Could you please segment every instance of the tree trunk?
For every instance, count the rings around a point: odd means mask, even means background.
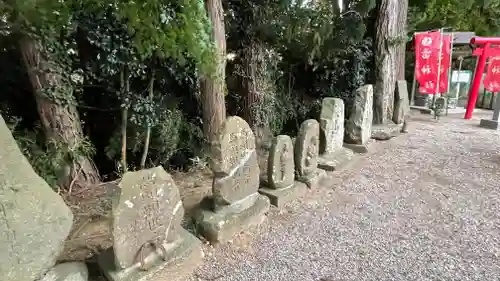
[[[242,108],[242,112],[243,118],[247,121],[254,132],[258,146],[269,141],[269,136],[272,135],[269,125],[269,121],[272,117],[263,109],[268,101],[266,101],[264,95],[269,95],[266,88],[266,84],[270,82],[265,80],[267,79],[258,73],[259,69],[266,69],[266,63],[264,53],[265,50],[263,45],[258,42],[252,42],[242,50],[241,62],[242,70],[240,75],[241,79],[243,101]]]
[[[122,107],[121,112],[121,172],[124,173],[128,171],[127,156],[127,137],[128,115],[128,109],[130,105],[126,100],[129,94],[130,88],[130,84],[128,76],[128,72],[126,68],[121,70],[120,77],[120,86]]]
[[[215,69],[215,75],[208,77],[201,77],[200,82],[202,99],[203,115],[203,122],[204,134],[210,145],[215,141],[219,128],[221,127],[226,117],[225,96],[225,78],[226,56],[226,44],[224,20],[223,8],[221,0],[205,0],[206,8],[212,24],[212,37],[215,43],[217,59]]]
[[[397,74],[398,74],[396,52],[398,43],[394,42],[398,40],[397,19],[395,15],[398,15],[398,0],[380,0],[377,4],[377,15],[376,24],[374,53],[375,59],[375,76],[376,80],[374,89],[373,124],[386,124],[388,120],[392,119],[394,107],[394,94]]]
[[[147,127],[145,139],[144,144],[143,153],[141,159],[140,165],[141,169],[145,169],[147,157],[149,149],[151,134],[151,127],[148,123]],[[149,91],[148,101],[152,101],[154,97],[154,83],[155,75],[154,70],[151,75],[149,87],[148,91]]]
[[[243,98],[242,111],[243,118],[247,121],[252,128],[256,125],[260,125],[257,120],[258,116],[254,106],[259,102],[257,83],[256,71],[258,62],[257,59],[257,50],[254,42],[245,47],[242,51],[242,65],[241,81]]]
[[[61,79],[56,72],[50,73],[44,70],[50,69],[54,69],[55,65],[51,65],[46,56],[41,46],[31,38],[25,37],[20,41],[20,48],[25,65],[33,88],[41,123],[47,142],[56,142],[69,152],[68,158],[63,168],[63,172],[60,177],[60,185],[65,188],[82,187],[100,182],[99,174],[92,160],[85,156],[79,155],[77,151],[84,142],[84,137],[78,112],[72,95],[64,98],[70,101],[66,104],[61,104],[53,102],[49,97],[44,94],[44,90],[52,86],[60,86],[62,82]]]
[[[401,36],[403,36],[406,40],[407,30],[406,31],[407,26],[408,1],[408,0],[398,0],[398,10],[399,8],[397,19],[397,33]],[[406,43],[402,43],[397,46],[396,56],[398,65],[397,66],[398,71],[397,76],[397,80],[405,80],[405,61],[406,47]]]

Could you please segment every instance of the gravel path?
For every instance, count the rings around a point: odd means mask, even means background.
[[[442,119],[438,124],[432,121],[430,116],[421,116],[411,124],[410,133],[382,144],[377,144],[378,148],[348,170],[334,176],[321,188],[311,192],[298,202],[282,211],[272,210],[267,221],[256,233],[241,235],[231,243],[206,248],[206,262],[190,280],[244,281],[248,280],[275,281],[420,280],[500,280],[500,191],[500,133],[476,127],[479,120],[466,121],[457,116]],[[490,113],[479,117],[491,117]]]

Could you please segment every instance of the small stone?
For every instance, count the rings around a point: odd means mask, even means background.
[[[403,124],[395,124],[391,122],[387,123],[389,124],[379,125],[373,125],[372,127],[371,138],[376,140],[383,141],[388,140],[399,135],[400,134],[402,130]],[[403,119],[403,123],[405,122]]]

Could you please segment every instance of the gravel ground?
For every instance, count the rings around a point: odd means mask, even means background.
[[[229,243],[213,247],[207,246],[205,263],[190,280],[242,281],[246,280],[275,281],[420,280],[500,280],[500,194],[498,188],[500,184],[500,133],[478,127],[479,120],[465,121],[458,116],[448,117],[436,123],[428,116],[423,115],[414,118],[408,134],[376,146],[375,151],[361,158],[346,171],[331,176],[320,189],[308,192],[307,196],[281,211],[272,210],[266,223],[251,234],[242,234]],[[477,117],[490,118],[491,112]]]

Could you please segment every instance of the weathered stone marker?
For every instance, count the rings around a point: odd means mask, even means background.
[[[181,227],[184,211],[179,192],[171,176],[160,167],[150,169],[126,173],[116,187],[119,196],[113,203],[112,232],[113,248],[105,252],[99,257],[98,262],[103,272],[110,281],[151,281],[170,280],[174,277],[183,280],[181,276],[171,276],[172,272],[177,272],[177,267],[188,267],[186,274],[200,264],[202,256],[201,243],[198,239]]]
[[[398,80],[396,86],[395,101],[393,117],[393,120],[395,124],[403,124],[404,121],[409,113],[410,110],[408,96],[408,91],[407,84],[406,80]]]
[[[354,155],[352,151],[343,147],[344,137],[344,103],[342,99],[334,98],[323,98],[320,118],[320,156],[318,160],[318,167],[327,171],[333,171],[339,169],[350,161]]]
[[[270,149],[267,171],[267,176],[266,185],[262,186],[259,190],[260,193],[267,196],[275,207],[281,207],[301,195],[306,191],[306,187],[304,183],[296,182],[295,179],[294,153],[292,139],[286,135],[279,135],[274,140]]]
[[[499,123],[500,115],[500,99],[497,93],[497,97],[494,106],[494,111],[492,119],[481,119],[480,122],[480,127],[496,130],[500,129]]]
[[[294,158],[297,181],[305,183],[310,188],[314,188],[318,185],[320,180],[326,175],[326,171],[318,169],[318,161],[320,141],[320,134],[319,124],[315,119],[310,119],[303,122],[300,127],[295,143],[294,152]]]
[[[270,204],[268,198],[258,193],[260,172],[258,164],[254,135],[248,124],[239,117],[233,116],[226,119],[218,135],[218,140],[212,149],[212,156],[210,166],[214,173],[213,192],[213,197],[203,200],[195,217],[200,231],[204,237],[213,242],[219,242],[229,239],[236,233],[260,224],[265,218],[265,214],[269,210]]]
[[[346,125],[345,136],[345,142],[344,146],[358,153],[366,153],[368,150],[367,146],[371,137],[371,133],[373,116],[373,85],[365,85],[356,90],[354,102],[349,119]]]
[[[70,231],[73,221],[73,215],[60,196],[54,192],[42,178],[37,175],[28,161],[22,153],[2,117],[0,116],[0,248],[0,279],[4,281],[28,281],[39,280],[55,263],[58,256],[62,251],[64,242]]]

